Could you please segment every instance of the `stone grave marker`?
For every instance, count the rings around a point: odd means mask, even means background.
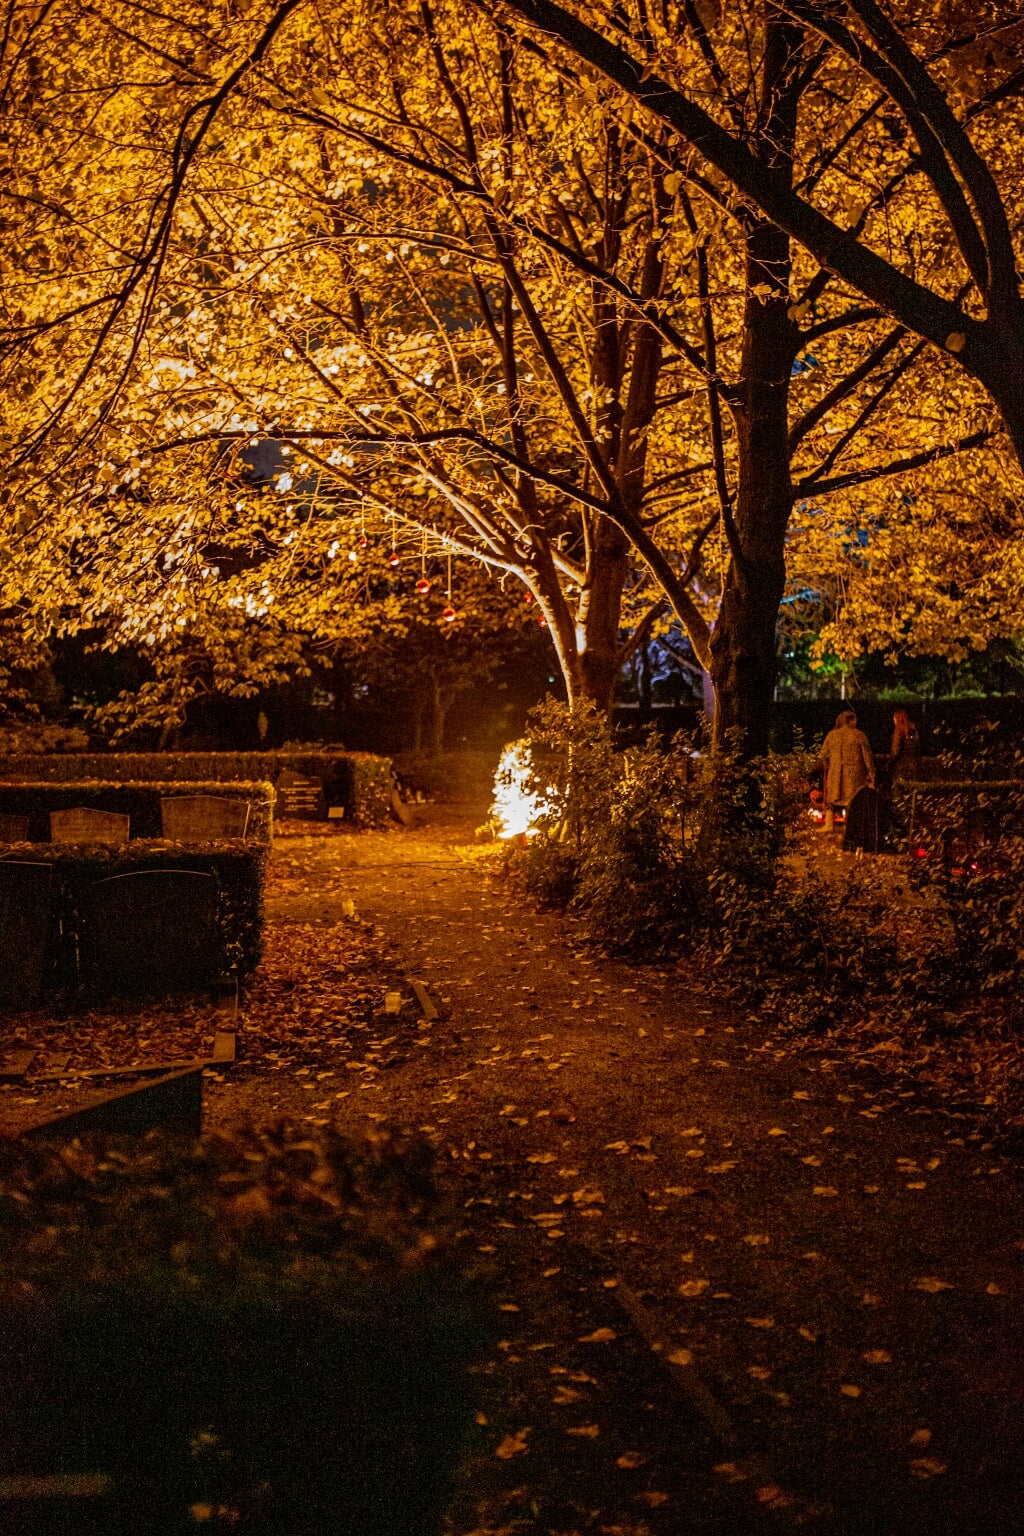
[[[245,836],[249,818],[250,806],[247,800],[214,795],[169,796],[161,799],[162,836],[167,839],[185,842],[206,842]]]
[[[90,991],[102,994],[159,994],[196,992],[211,986],[218,975],[220,951],[216,880],[212,874],[181,870],[146,870],[109,877],[86,887],[81,900],[80,959],[83,979]]]
[[[0,843],[14,843],[28,840],[29,824],[29,816],[6,813],[0,813]]]
[[[129,839],[129,815],[81,807],[50,812],[50,834],[52,842],[106,844],[118,846],[126,844]]]
[[[328,813],[322,778],[302,775],[292,770],[287,769],[282,771],[276,782],[275,816],[280,819],[326,820]]]
[[[46,952],[50,929],[50,897],[52,881],[52,868],[49,864],[0,861],[0,1005],[7,1007],[26,1007],[36,1003],[41,992]]]

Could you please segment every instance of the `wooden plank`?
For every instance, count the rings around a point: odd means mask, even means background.
[[[36,1049],[22,1049],[8,1054],[0,1066],[0,1079],[13,1079],[23,1077],[29,1065],[36,1055]]]
[[[202,1064],[193,1064],[184,1070],[160,1077],[153,1081],[107,1095],[90,1105],[35,1122],[20,1132],[23,1137],[37,1139],[69,1139],[89,1132],[140,1134],[159,1128],[174,1129],[197,1135],[201,1129],[202,1099]]]
[[[440,1016],[440,1011],[423,982],[418,979],[410,978],[410,984],[423,1016],[429,1020],[437,1020]]]

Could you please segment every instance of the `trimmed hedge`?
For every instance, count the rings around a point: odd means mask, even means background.
[[[323,779],[329,804],[345,805],[346,819],[364,827],[385,825],[390,816],[391,761],[373,754],[324,751],[255,752],[34,754],[0,757],[0,782],[45,780],[57,783],[92,780],[139,783],[170,780],[179,783],[216,783],[222,790],[236,781],[275,781],[285,769]]]
[[[131,841],[162,838],[161,799],[173,795],[200,794],[250,802],[250,812],[246,840],[269,845],[271,839],[274,792],[270,783],[175,780],[162,781],[158,787],[151,781],[82,779],[69,783],[41,780],[18,782],[0,780],[0,813],[29,816],[29,843],[50,843],[49,812],[79,807],[129,814]],[[40,767],[40,760],[32,760],[32,767]]]
[[[264,891],[269,851],[267,844],[250,838],[199,844],[172,843],[164,840],[137,838],[122,846],[27,843],[0,845],[0,862],[51,863],[54,869],[51,908],[55,918],[45,980],[49,987],[73,987],[77,978],[77,958],[82,890],[88,885],[113,876],[148,870],[185,870],[213,874],[217,882],[222,971],[236,973],[241,979],[256,969],[262,954]]]
[[[438,1536],[454,1468],[473,1420],[473,1383],[468,1368],[491,1340],[479,1287],[465,1271],[432,1182],[426,1148],[379,1139],[353,1146],[334,1132],[312,1135],[307,1124],[283,1124],[204,1137],[88,1138],[69,1147],[0,1143],[0,1365],[6,1386],[0,1406],[5,1478],[65,1477],[69,1495],[6,1505],[20,1536],[93,1531],[104,1536],[176,1536],[202,1529],[246,1536]],[[74,1497],[75,1477],[100,1481],[93,1498]]]

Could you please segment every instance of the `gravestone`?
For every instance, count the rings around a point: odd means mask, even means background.
[[[220,950],[216,880],[212,874],[180,870],[147,870],[109,877],[86,887],[81,898],[80,962],[83,979],[88,989],[99,994],[159,994],[196,992],[212,985],[218,975]]]
[[[276,784],[275,815],[278,819],[327,820],[327,805],[322,778],[302,775],[292,770],[285,769],[278,777]]]
[[[860,851],[876,854],[881,851],[886,828],[880,795],[874,787],[865,785],[856,792],[848,807],[842,844],[844,851]]]
[[[41,992],[46,953],[50,930],[50,897],[52,882],[52,868],[49,864],[0,861],[0,1007],[29,1007],[37,1001]]]
[[[29,816],[6,813],[0,813],[0,843],[14,843],[28,840]]]
[[[130,817],[126,814],[79,807],[50,812],[50,834],[52,842],[105,844],[119,846],[128,843]]]
[[[243,838],[246,833],[250,810],[249,801],[213,795],[169,796],[161,800],[162,836],[167,839],[185,842],[205,842],[231,838]]]

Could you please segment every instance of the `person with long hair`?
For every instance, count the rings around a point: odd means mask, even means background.
[[[856,713],[850,709],[844,709],[838,715],[835,727],[825,737],[822,749],[825,783],[824,797],[825,817],[822,829],[828,832],[834,830],[836,808],[848,806],[859,789],[865,785],[875,786],[875,763],[867,737],[857,726]]]

